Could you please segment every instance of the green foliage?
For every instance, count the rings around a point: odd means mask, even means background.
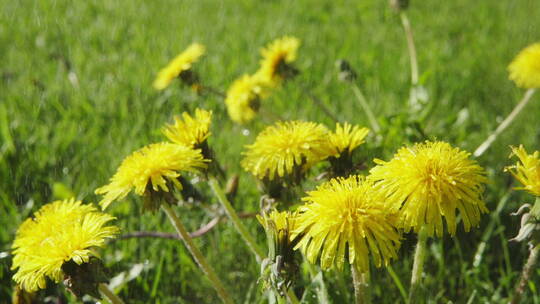
[[[513,107],[523,93],[507,80],[506,65],[521,48],[540,39],[540,3],[536,0],[496,1],[413,1],[408,11],[417,44],[422,85],[426,88],[429,98],[424,112],[414,116],[406,109],[410,86],[407,47],[399,19],[385,1],[273,0],[129,1],[0,1],[0,169],[0,299],[8,299],[12,292],[9,250],[18,224],[42,205],[73,191],[84,201],[98,201],[93,189],[106,183],[122,159],[132,151],[148,143],[164,140],[159,128],[174,115],[200,106],[214,111],[211,145],[229,175],[240,173],[240,184],[234,204],[238,211],[257,212],[259,199],[255,180],[239,168],[243,144],[252,143],[255,136],[272,118],[267,116],[244,128],[230,122],[221,99],[212,95],[201,97],[178,85],[159,93],[150,86],[158,69],[194,40],[207,45],[208,53],[196,68],[206,84],[225,90],[235,77],[256,71],[260,46],[287,33],[302,40],[297,66],[301,74],[265,101],[271,111],[286,119],[305,119],[324,123],[333,128],[334,123],[302,91],[305,86],[344,121],[368,126],[368,121],[348,84],[338,80],[334,63],[345,58],[358,73],[357,81],[383,128],[382,137],[369,137],[360,154],[369,169],[374,157],[388,159],[400,145],[429,138],[444,140],[472,152]],[[459,229],[456,236],[429,241],[424,292],[429,295],[429,303],[504,303],[512,291],[527,253],[525,246],[507,242],[519,229],[519,219],[508,214],[523,202],[532,202],[530,196],[511,191],[512,178],[501,169],[508,164],[509,145],[523,144],[531,150],[539,150],[540,130],[538,123],[540,100],[538,94],[519,118],[478,161],[488,169],[490,181],[485,197],[492,215],[485,216],[479,228],[468,234]],[[140,274],[121,286],[119,295],[129,303],[216,303],[217,296],[181,242],[164,239],[131,239],[114,241],[103,253],[104,261],[115,275],[142,263],[146,266]],[[258,286],[259,266],[230,222],[221,222],[216,228],[195,241],[239,303],[262,303],[267,299]],[[140,214],[141,200],[130,197],[111,209],[123,231],[174,231],[162,213]],[[349,273],[323,272],[324,282],[309,279],[308,271],[304,271],[297,292],[308,286],[310,303],[324,287],[335,304],[350,302],[353,296]],[[403,301],[396,283],[384,268],[372,270],[374,303],[394,303]],[[400,257],[392,266],[404,286],[408,288],[415,236],[406,234]],[[188,204],[178,210],[189,230],[195,230],[214,217],[210,209]],[[264,233],[254,218],[244,221],[262,246],[265,242]],[[536,272],[524,301],[540,303],[540,296],[532,292],[540,283]],[[218,204],[205,183],[196,185],[206,198],[205,206]],[[39,294],[68,297],[63,288],[50,286]],[[480,264],[473,265],[479,242],[486,242]]]

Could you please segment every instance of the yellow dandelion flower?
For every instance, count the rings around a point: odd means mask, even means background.
[[[244,75],[233,82],[230,88],[228,89],[225,101],[228,113],[231,119],[236,122],[242,124],[249,122],[255,117],[259,109],[261,99],[265,97],[263,91],[261,82],[259,78],[249,75]]]
[[[311,122],[296,121],[278,122],[278,123],[268,127],[259,134],[256,139],[254,144],[246,146],[247,150],[242,154],[245,156],[241,163],[243,168],[260,179],[267,178],[274,180],[276,176],[283,177],[287,175],[295,174],[295,170],[299,170],[303,172],[329,155],[326,143],[326,138],[328,135],[328,130],[323,125]]]
[[[514,166],[507,167],[505,170],[510,172],[524,187],[518,187],[515,189],[523,190],[527,191],[536,196],[540,196],[540,152],[536,151],[532,154],[528,154],[524,147],[521,145],[517,148],[512,146],[512,152],[511,157],[515,155],[520,159]]]
[[[97,189],[94,193],[104,195],[104,198],[99,203],[103,209],[107,208],[114,200],[122,199],[133,189],[137,195],[143,196],[150,187],[154,191],[161,191],[169,192],[168,181],[181,190],[182,186],[178,180],[181,171],[198,172],[199,169],[207,167],[206,162],[201,153],[201,150],[197,150],[181,145],[169,143],[159,143],[146,146],[125,158],[115,174],[110,180],[109,184]]]
[[[349,176],[351,177],[333,179],[321,185],[302,199],[306,204],[298,209],[299,215],[297,216],[295,234],[305,234],[296,247],[301,249],[311,263],[316,263],[319,258],[321,269],[327,269],[336,266],[340,270],[346,260],[363,272],[367,272],[369,268],[369,256],[371,255],[376,266],[386,265],[391,259],[396,259],[400,243],[400,235],[395,223],[395,216],[384,202],[384,197],[380,192],[374,191],[372,182],[360,176]]]
[[[212,116],[212,112],[201,109],[195,109],[195,117],[193,117],[186,112],[182,113],[182,117],[175,117],[175,123],[171,125],[166,125],[163,131],[164,134],[171,142],[193,148],[197,147],[206,141],[206,140],[211,134],[209,130]]]
[[[376,188],[387,196],[387,201],[396,209],[400,209],[401,220],[404,230],[409,231],[412,227],[417,233],[424,226],[428,236],[433,236],[434,232],[440,237],[443,232],[443,216],[445,219],[449,233],[454,236],[456,229],[456,208],[460,212],[466,232],[479,223],[481,214],[488,211],[482,199],[484,185],[487,181],[484,169],[468,157],[470,153],[454,148],[445,142],[428,142],[418,143],[411,147],[403,147],[394,155],[393,159],[387,162],[375,159],[377,166],[370,171],[370,178],[375,182]]]
[[[521,51],[515,58],[508,67],[509,74],[509,79],[515,82],[518,87],[527,88],[540,88],[540,43],[534,43]]]
[[[292,62],[296,60],[297,55],[297,51],[300,45],[300,40],[294,37],[286,36],[275,40],[266,47],[261,50],[262,59],[260,68],[256,73],[256,77],[258,77],[269,86],[276,86],[284,79]]]
[[[175,78],[180,77],[191,70],[192,64],[196,62],[205,52],[205,47],[202,45],[197,43],[193,43],[183,52],[178,55],[165,67],[159,71],[157,76],[153,84],[154,88],[158,90],[162,90],[166,88]],[[191,85],[194,83],[187,83]]]
[[[328,143],[330,147],[333,152],[332,155],[339,155],[346,151],[350,154],[357,147],[365,142],[365,139],[369,132],[369,128],[362,128],[358,126],[353,126],[348,123],[344,123],[343,125],[336,123],[336,128],[334,132],[332,132],[328,138]]]
[[[118,227],[105,225],[115,218],[99,211],[91,205],[70,199],[71,200],[56,201],[44,206],[34,214],[34,218],[30,218],[23,222],[17,231],[13,246],[13,264],[12,269],[18,269],[13,278],[22,288],[29,292],[35,291],[46,287],[46,277],[56,282],[60,282],[64,277],[62,265],[68,261],[72,261],[79,265],[88,262],[91,257],[97,257],[95,248],[104,246],[106,239],[111,238],[119,231]]]

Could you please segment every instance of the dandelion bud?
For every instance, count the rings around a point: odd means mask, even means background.
[[[534,206],[531,208],[530,204],[526,204],[520,207],[516,213],[512,213],[512,215],[519,215],[523,214],[521,218],[521,222],[520,229],[517,236],[511,239],[510,241],[523,242],[530,242],[537,245],[540,240],[540,197],[536,202]],[[529,212],[525,212],[526,209]]]
[[[225,192],[226,193],[228,198],[233,198],[235,197],[238,190],[239,182],[239,176],[238,174],[234,174],[227,182]]]
[[[357,74],[352,67],[349,62],[343,59],[340,59],[336,61],[335,65],[338,71],[338,78],[340,81],[347,82],[352,82],[356,80],[357,78]]]
[[[390,0],[390,6],[397,12],[402,11],[400,10],[405,10],[408,8],[409,4],[409,0]]]
[[[261,277],[265,283],[281,293],[292,285],[297,275],[298,269],[299,258],[295,253],[294,248],[302,236],[298,235],[291,239],[292,232],[295,228],[296,218],[296,214],[288,212],[279,212],[275,210],[262,216],[257,216],[257,218],[265,230],[269,249],[268,256],[261,265]]]

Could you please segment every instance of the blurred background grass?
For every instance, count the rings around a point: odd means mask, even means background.
[[[224,91],[237,76],[257,70],[260,47],[280,35],[294,35],[302,41],[297,64],[302,73],[266,101],[266,106],[286,119],[307,119],[333,126],[333,122],[303,93],[302,87],[307,87],[342,119],[366,126],[368,122],[348,85],[338,81],[334,65],[337,59],[347,59],[359,74],[358,82],[384,127],[382,139],[371,138],[361,153],[372,167],[371,157],[388,159],[400,145],[426,138],[444,140],[472,152],[511,110],[523,93],[507,80],[506,65],[521,48],[540,39],[540,2],[536,0],[495,1],[414,1],[409,11],[417,45],[422,84],[430,97],[422,118],[412,118],[407,109],[410,84],[407,48],[400,21],[384,1],[329,1],[325,0],[279,1],[56,1],[0,0],[0,221],[0,299],[8,299],[12,289],[9,249],[18,224],[41,206],[70,191],[87,202],[98,201],[92,191],[106,182],[122,159],[137,147],[163,139],[159,128],[174,115],[200,106],[215,111],[211,143],[229,174],[240,173],[240,189],[235,204],[239,211],[257,211],[259,196],[252,177],[242,172],[239,163],[241,150],[271,118],[265,118],[245,128],[234,125],[226,116],[221,98],[213,96],[199,97],[179,85],[158,93],[150,85],[158,69],[194,40],[207,45],[208,53],[196,67],[205,82]],[[511,191],[513,180],[501,169],[508,164],[509,145],[524,144],[530,151],[539,149],[540,96],[536,97],[507,132],[479,159],[492,181],[485,193],[490,211],[505,197],[498,214],[486,215],[480,227],[467,235],[461,229],[455,238],[446,237],[430,242],[426,284],[432,302],[477,303],[502,303],[513,287],[527,253],[525,246],[506,241],[517,233],[519,219],[508,215],[521,203],[532,200],[529,196]],[[130,303],[214,303],[218,299],[182,244],[174,240],[132,239],[113,242],[102,254],[115,274],[142,266],[142,272],[120,289],[120,296]],[[265,301],[257,282],[259,268],[230,223],[223,223],[196,241],[239,302],[250,303]],[[140,215],[138,199],[130,198],[110,209],[125,232],[140,230],[173,231],[161,213]],[[401,301],[398,289],[385,270],[374,270],[374,303],[395,303]],[[333,303],[351,301],[351,286],[348,275],[331,271],[324,274]],[[408,286],[415,236],[406,236],[399,261],[392,265],[404,284]],[[179,212],[192,231],[212,218],[195,206],[183,206]],[[482,237],[488,242],[481,265],[473,267],[473,256]],[[540,277],[535,273],[526,302],[540,303],[537,291]],[[254,219],[246,219],[246,224],[264,245],[264,234]],[[51,285],[41,294],[63,297],[64,290]],[[202,182],[199,188],[209,194],[208,187]],[[209,196],[209,203],[217,203]]]

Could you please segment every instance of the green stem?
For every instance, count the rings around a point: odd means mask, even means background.
[[[419,79],[419,73],[416,48],[415,46],[413,34],[410,22],[404,10],[400,12],[400,17],[406,36],[409,55],[410,59],[411,73],[411,82],[413,86],[418,85]]]
[[[310,92],[307,87],[302,87],[304,94],[308,96],[325,114],[330,118],[336,122],[340,122],[340,120],[334,112],[328,107],[316,96]]]
[[[218,181],[214,177],[210,177],[208,182],[212,190],[225,210],[228,216],[233,223],[237,231],[241,236],[256,257],[260,263],[265,255],[261,248],[257,245],[254,239],[247,229],[242,223],[236,212],[227,198],[224,192],[220,186]]]
[[[474,151],[473,156],[477,157],[481,156],[491,145],[502,132],[509,126],[528,103],[535,92],[535,89],[528,89],[524,95],[522,99],[516,106],[508,116],[497,128],[493,133],[489,135],[487,139]]]
[[[517,286],[514,295],[512,299],[511,304],[515,304],[520,303],[522,296],[526,289],[527,284],[529,280],[537,262],[540,251],[540,244],[539,244],[531,248],[529,256],[527,261],[523,268],[519,284]]]
[[[427,236],[427,232],[425,228],[421,228],[418,234],[418,240],[416,249],[414,257],[414,261],[411,279],[411,286],[409,292],[409,299],[408,303],[410,304],[419,303],[418,289],[421,284],[421,279],[423,271],[423,267],[425,259],[426,251]]]
[[[223,92],[213,87],[200,84],[199,84],[202,92],[207,92],[215,95],[218,97],[225,98],[226,96],[227,95]]]
[[[290,304],[298,304],[300,303],[298,299],[290,287],[289,289],[287,289],[285,294],[286,294],[287,299]]]
[[[410,105],[414,106],[418,104],[418,95],[419,73],[417,54],[413,34],[412,28],[409,20],[405,11],[402,10],[400,13],[400,17],[405,34],[407,42],[408,51],[409,55],[411,72],[411,85],[412,85],[410,97]]]
[[[389,265],[386,267],[388,272],[392,278],[398,289],[405,302],[407,301],[407,295],[404,287],[398,275],[396,274],[391,265]]]
[[[375,133],[379,133],[381,128],[380,127],[365,97],[362,93],[359,87],[355,84],[352,85],[353,91],[354,93],[361,105],[363,109],[367,116],[372,128]]]
[[[510,191],[501,198],[495,210],[490,213],[490,220],[484,231],[483,235],[480,242],[474,255],[472,266],[475,268],[479,267],[482,261],[485,250],[488,244],[489,239],[491,238],[495,229],[496,224],[500,223],[500,215],[510,197]]]
[[[234,303],[232,299],[223,286],[212,267],[208,263],[193,241],[186,229],[170,205],[165,203],[161,205],[161,206],[164,211],[167,215],[174,227],[198,265],[201,269],[206,275],[208,277],[219,296],[224,303],[230,304]]]
[[[328,291],[324,282],[323,273],[310,263],[303,254],[303,264],[307,269],[311,278],[312,282],[311,284],[316,283],[316,292],[319,303],[330,303],[328,293]],[[304,292],[304,296],[307,294]],[[303,297],[302,300],[305,298]]]
[[[101,283],[98,285],[98,289],[99,291],[110,303],[115,304],[124,304],[124,302],[109,288],[107,284]]]
[[[353,282],[355,298],[355,304],[367,304],[371,303],[369,288],[369,273],[362,273],[358,270],[356,265],[352,264],[351,267]]]

